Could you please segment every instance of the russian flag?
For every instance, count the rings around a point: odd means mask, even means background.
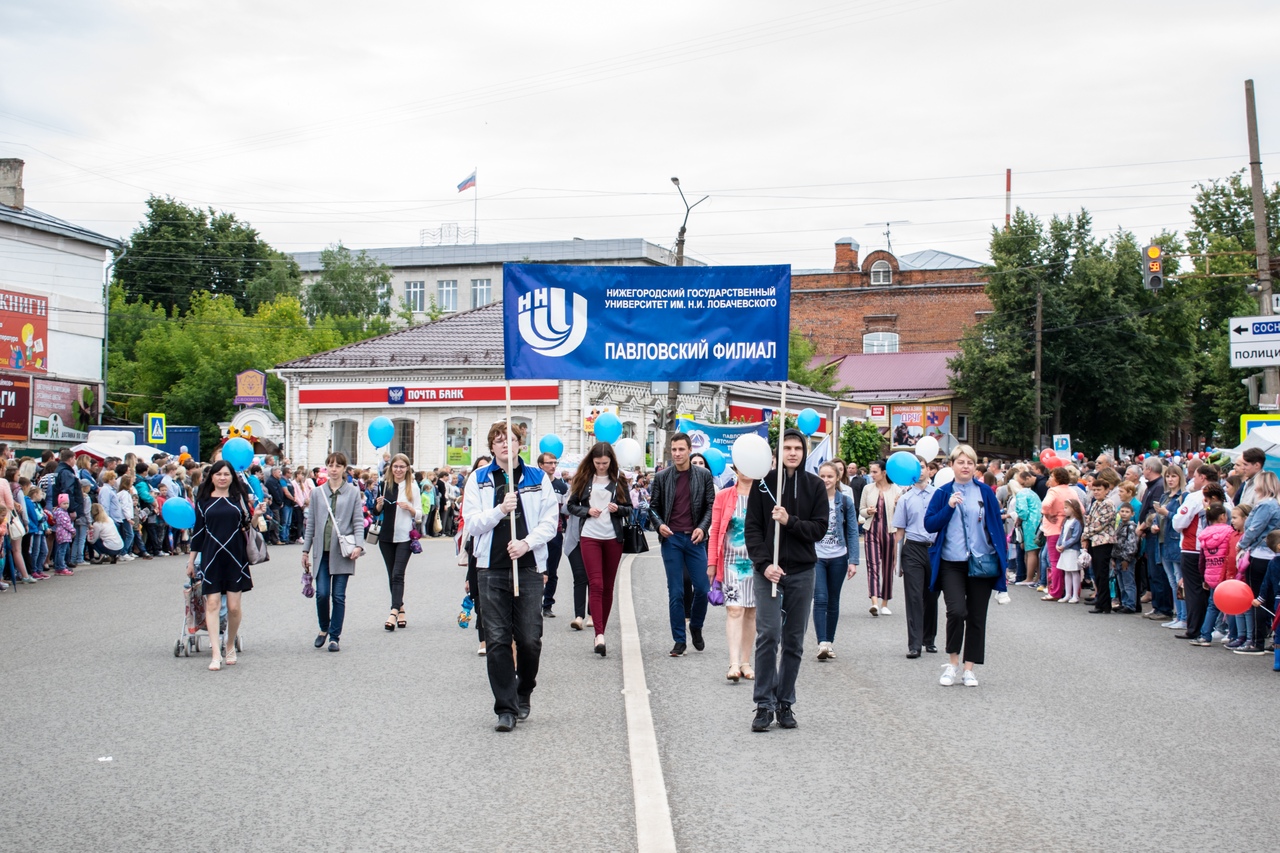
[[[476,187],[476,170],[472,170],[474,171],[462,182],[458,186],[458,191],[460,192]]]

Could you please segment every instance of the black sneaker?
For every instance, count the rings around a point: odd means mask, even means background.
[[[793,729],[797,727],[797,723],[791,705],[784,703],[780,703],[777,713],[777,718],[780,728]]]
[[[329,652],[340,652],[339,639],[333,639],[329,642],[328,649]]]
[[[683,656],[686,651],[686,644],[682,642],[676,642],[669,654],[672,657],[676,657]]]
[[[773,720],[773,712],[766,708],[762,707],[758,707],[754,718],[751,725],[752,732],[764,732],[768,730]]]
[[[528,719],[531,712],[530,697],[518,697],[518,706],[517,719],[522,722]]]
[[[691,628],[690,631],[693,646],[696,650],[701,651],[705,649],[705,642],[703,638],[701,629]]]
[[[1256,644],[1247,644],[1233,650],[1234,653],[1244,655],[1263,655],[1265,652],[1263,647],[1255,643]]]
[[[495,731],[500,732],[509,732],[513,731],[517,723],[515,715],[508,713],[503,713],[498,716],[498,721],[495,727]]]
[[[542,610],[542,614],[543,618],[556,618],[555,615],[550,608],[545,608],[545,606]]]

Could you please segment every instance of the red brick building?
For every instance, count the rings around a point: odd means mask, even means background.
[[[792,272],[791,325],[793,332],[811,339],[820,355],[881,352],[902,352],[956,350],[962,331],[992,310],[984,291],[985,280],[979,262],[944,252],[929,250],[898,256],[884,250],[875,250],[860,260],[858,243],[848,236],[835,243],[835,264],[832,270],[801,270]]]

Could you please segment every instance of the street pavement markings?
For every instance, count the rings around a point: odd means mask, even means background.
[[[652,716],[631,586],[631,567],[636,555],[625,555],[619,567],[618,590],[618,607],[621,629],[625,705],[639,853],[675,853],[676,847],[671,815]]]

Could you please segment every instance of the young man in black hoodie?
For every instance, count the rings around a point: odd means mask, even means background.
[[[792,708],[814,589],[815,544],[825,536],[830,515],[825,486],[819,477],[804,470],[806,447],[803,433],[790,428],[783,434],[779,456],[784,472],[781,501],[776,500],[777,469],[753,488],[748,499],[745,523],[745,544],[756,573],[756,673],[754,698],[757,708],[751,731],[766,732],[776,714],[780,728],[795,728],[797,724]],[[778,561],[774,562],[775,520],[780,526]],[[772,582],[778,584],[778,597],[770,595]]]

